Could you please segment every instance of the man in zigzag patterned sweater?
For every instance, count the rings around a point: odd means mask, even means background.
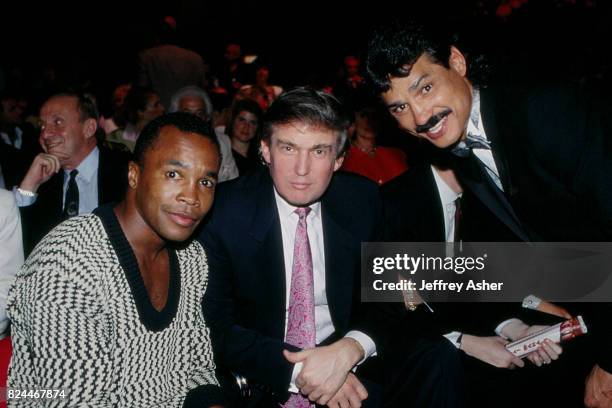
[[[208,281],[208,268],[204,250],[197,241],[187,241],[212,204],[219,166],[219,146],[211,129],[197,117],[186,113],[175,113],[155,119],[144,129],[135,147],[134,161],[129,164],[128,176],[129,188],[124,200],[117,205],[99,207],[93,214],[75,217],[59,225],[37,246],[18,275],[9,295],[8,313],[12,321],[14,353],[10,368],[8,390],[9,406],[43,405],[47,406],[140,407],[220,406],[222,397],[215,374],[208,329],[205,324],[201,305]]]

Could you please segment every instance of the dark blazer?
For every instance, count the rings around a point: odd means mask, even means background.
[[[494,188],[492,182],[482,170],[473,154],[464,159],[456,159],[454,166],[458,178],[475,199],[463,205],[464,218],[478,219],[479,227],[469,230],[471,241],[506,241],[510,240],[531,241],[612,241],[612,130],[610,116],[602,108],[599,98],[593,93],[581,88],[540,90],[533,92],[521,92],[492,88],[481,91],[481,113],[486,134],[491,143],[493,156],[499,171],[504,192]],[[612,327],[600,317],[610,315],[612,308],[609,304],[591,305],[568,305],[570,312],[586,314],[591,324],[592,334],[602,341],[599,363],[612,373]]]
[[[274,195],[273,185],[268,169],[264,169],[219,185],[211,217],[199,237],[207,251],[209,267],[209,285],[204,298],[204,313],[211,330],[213,345],[218,363],[258,383],[267,384],[281,401],[286,398],[293,365],[287,362],[282,354],[282,349],[296,349],[284,343],[286,303],[286,282],[280,223]],[[381,208],[376,184],[358,176],[336,173],[321,200],[326,272],[326,293],[332,319],[336,332],[333,339],[341,336],[351,329],[359,329],[370,335],[366,326],[360,323],[359,299],[360,243],[377,239]]]
[[[430,164],[426,163],[418,163],[407,171],[380,187],[384,208],[385,215],[384,232],[385,241],[410,242],[445,242],[445,230],[442,204]]]
[[[609,117],[598,107],[597,99],[583,89],[550,89],[530,93],[490,89],[481,90],[481,108],[483,123],[504,188],[504,193],[492,187],[490,180],[477,169],[477,159],[472,155],[465,159],[457,159],[454,167],[458,177],[466,189],[470,190],[506,227],[506,231],[493,233],[489,229],[483,239],[479,239],[475,232],[472,240],[501,241],[513,235],[515,240],[554,241],[607,241],[612,239],[612,193],[610,188],[612,173],[612,136]],[[464,210],[469,210],[469,205],[464,203]]]
[[[430,163],[418,163],[409,170],[381,187],[384,210],[384,231],[383,240],[389,242],[445,242],[444,212],[439,193]],[[488,336],[493,335],[496,325],[511,317],[523,317],[519,306],[511,304],[490,304],[485,307],[480,303],[435,303],[430,305],[434,310],[433,314],[423,305],[414,312],[407,311],[401,302],[376,305],[389,328],[386,332],[392,337],[414,336],[435,338],[452,331],[458,331],[475,335]],[[478,220],[469,220],[462,216],[461,231],[466,225],[475,230]],[[474,200],[470,191],[465,191],[462,198],[462,203],[466,200]],[[397,339],[385,339],[385,343],[397,343]],[[399,330],[405,332],[402,336],[397,336]]]
[[[24,241],[24,250],[27,257],[34,247],[48,232],[62,221],[63,183],[64,172],[60,171],[39,187],[37,200],[33,205],[20,208]],[[130,157],[122,152],[112,150],[100,145],[98,176],[98,205],[119,201],[123,198],[127,185],[127,164]]]

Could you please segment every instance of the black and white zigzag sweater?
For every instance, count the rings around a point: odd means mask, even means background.
[[[100,207],[92,214],[73,218],[61,224],[42,240],[23,266],[9,295],[8,312],[12,322],[13,356],[9,373],[9,389],[30,390],[64,390],[66,398],[9,400],[9,406],[23,406],[39,404],[47,406],[128,407],[181,407],[189,391],[208,396],[202,406],[219,402],[220,391],[215,377],[211,345],[201,306],[207,283],[208,268],[203,248],[196,240],[183,248],[170,250],[170,281],[167,305],[159,312],[151,305],[132,250],[111,207]]]

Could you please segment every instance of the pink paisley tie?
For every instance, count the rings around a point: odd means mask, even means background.
[[[295,212],[299,217],[295,238],[288,313],[287,331],[285,341],[290,344],[303,349],[315,348],[315,323],[314,288],[312,258],[308,236],[306,218],[311,210],[309,207],[295,209]],[[283,407],[288,408],[307,408],[312,406],[309,400],[300,394],[292,394]]]

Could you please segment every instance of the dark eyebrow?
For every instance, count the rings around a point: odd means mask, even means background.
[[[214,178],[216,180],[218,177],[218,172],[210,171],[206,173],[206,176],[209,177]]]
[[[332,148],[332,145],[330,144],[318,144],[314,146],[310,149],[313,150],[327,148]]]
[[[414,92],[418,87],[423,80],[429,77],[429,74],[424,74],[418,78],[409,88],[409,91]],[[393,109],[397,107],[405,104],[406,102],[399,100],[397,100],[385,105],[389,109]]]
[[[397,107],[405,104],[404,102],[400,101],[395,101],[385,105],[389,109],[393,109]]]
[[[410,86],[409,90],[412,91],[416,90],[423,79],[427,78],[430,76],[427,74],[423,74],[422,76],[417,79],[414,84]]]
[[[288,145],[292,147],[293,147],[297,146],[293,143],[279,138],[278,140],[277,138],[277,143],[279,144],[283,144]]]
[[[165,164],[179,167],[184,168],[190,168],[190,166],[186,164],[179,160],[171,159]]]
[[[179,160],[174,159],[170,159],[166,164],[166,165],[177,166],[175,167],[186,168],[188,169],[192,167],[191,166]],[[205,177],[211,177],[215,179],[219,178],[218,177],[218,172],[214,171],[209,171],[205,173]]]

